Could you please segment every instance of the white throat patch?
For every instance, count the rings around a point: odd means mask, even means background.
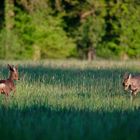
[[[4,83],[0,83],[0,88],[5,88],[6,86]]]

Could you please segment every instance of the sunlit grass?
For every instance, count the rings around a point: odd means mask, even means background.
[[[2,78],[6,78],[8,71],[6,68],[7,63],[19,64],[20,81],[16,81],[17,89],[15,96],[10,95],[8,102],[5,102],[4,94],[0,96],[0,137],[7,139],[11,138],[16,139],[50,139],[113,139],[135,139],[139,138],[140,123],[139,118],[140,99],[139,94],[133,102],[130,101],[129,94],[124,92],[121,84],[123,75],[125,71],[136,73],[140,71],[139,62],[101,61],[95,61],[91,63],[84,61],[54,61],[49,61],[33,62],[29,61],[23,62],[19,61],[9,62],[2,61],[0,74]],[[133,135],[129,130],[133,125]]]

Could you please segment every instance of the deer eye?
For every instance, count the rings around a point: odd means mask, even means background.
[[[125,86],[125,83],[123,81],[122,85]]]

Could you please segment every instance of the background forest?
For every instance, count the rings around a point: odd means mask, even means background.
[[[69,58],[94,59],[95,55],[97,57],[112,59],[118,59],[125,60],[131,58],[136,59],[140,58],[140,0],[1,0],[0,9],[0,59],[30,59],[37,60],[49,58]]]

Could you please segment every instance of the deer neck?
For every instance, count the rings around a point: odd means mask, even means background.
[[[11,72],[10,75],[8,79],[8,80],[13,81],[14,81],[12,74]]]

